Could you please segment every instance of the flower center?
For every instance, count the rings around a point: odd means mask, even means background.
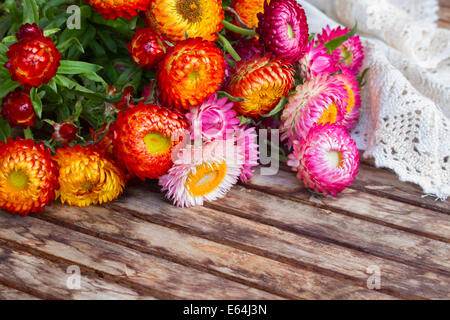
[[[287,32],[288,36],[290,39],[294,39],[295,37],[295,35],[292,27],[291,24],[287,23]]]
[[[341,168],[343,163],[343,157],[342,152],[332,150],[330,151],[329,151],[327,155],[328,159],[328,163],[331,168]]]
[[[225,176],[227,167],[225,161],[220,163],[206,163],[199,166],[195,168],[195,171],[192,171],[188,177],[186,184],[186,187],[192,196],[196,197],[200,196],[204,196],[216,190],[223,180]]]
[[[320,124],[324,124],[328,123],[332,124],[336,122],[337,114],[337,108],[334,102],[333,102],[323,113],[321,117],[318,122]]]
[[[26,188],[29,182],[28,176],[21,170],[17,170],[11,172],[8,177],[8,183],[11,188],[18,190],[22,190]]]
[[[347,89],[348,97],[347,103],[346,112],[347,114],[351,112],[355,104],[355,99],[353,90],[346,84],[345,87],[346,91]]]
[[[202,11],[201,9],[200,0],[177,0],[176,5],[176,9],[179,14],[185,19],[189,21],[190,23],[194,23],[200,20]]]
[[[170,149],[172,144],[171,143],[171,139],[168,137],[158,132],[150,132],[144,137],[144,141],[146,145],[148,151],[152,154],[158,154],[167,153]]]
[[[195,70],[191,72],[190,72],[188,76],[189,80],[193,82],[197,82],[199,80],[200,76],[200,75],[199,71]]]
[[[88,181],[87,182],[81,183],[80,186],[84,189],[89,192],[91,192],[94,187],[94,184],[92,182]]]

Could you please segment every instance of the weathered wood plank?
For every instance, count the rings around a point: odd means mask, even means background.
[[[97,271],[121,284],[125,284],[143,291],[152,296],[164,299],[188,298],[193,299],[279,299],[278,296],[200,271],[147,254],[115,244],[43,221],[29,217],[25,219],[21,217],[2,214],[0,216],[0,237],[4,242],[18,244],[26,248],[35,255],[39,254],[49,258],[61,260],[71,264],[75,264],[93,272]]]
[[[254,189],[292,200],[315,205],[325,209],[333,210],[345,214],[380,224],[414,233],[443,241],[449,241],[450,237],[450,220],[448,215],[438,212],[389,199],[370,194],[353,189],[346,189],[337,197],[326,197],[313,193],[304,187],[302,182],[295,177],[295,173],[282,170],[275,176],[262,176],[258,171],[245,187]]]
[[[0,285],[0,300],[39,300],[39,298],[21,291],[5,286],[1,284]]]
[[[382,292],[404,297],[428,297],[441,298],[450,297],[450,278],[442,273],[429,271],[381,258],[362,252],[302,235],[291,233],[275,227],[203,207],[197,207],[186,209],[180,209],[161,201],[161,195],[147,191],[147,187],[129,187],[126,195],[109,206],[125,210],[131,214],[146,220],[173,228],[182,230],[210,240],[247,251],[301,268],[309,270],[341,280],[351,281],[365,287],[368,276],[367,268],[371,266],[379,266],[382,270]],[[241,199],[246,199],[244,194]]]
[[[198,268],[205,269],[218,275],[235,279],[287,298],[298,299],[392,299],[393,297],[346,282],[298,268],[218,243],[190,235],[181,231],[154,224],[132,216],[124,212],[120,213],[101,207],[93,207],[82,209],[58,205],[54,205],[40,218],[62,224],[68,228],[92,234],[96,234],[101,238],[126,245],[140,251],[155,254],[165,258]]]
[[[80,289],[70,289],[67,285],[67,281],[72,274],[67,272],[68,264],[64,263],[60,264],[31,255],[28,253],[0,246],[0,259],[2,262],[0,265],[0,281],[4,283],[6,282],[30,294],[34,294],[43,299],[87,299],[91,300],[104,299],[155,299],[151,296],[142,294],[130,288],[119,285],[115,283],[106,281],[97,276],[81,273]]]
[[[387,259],[409,264],[415,266],[419,265],[440,270],[450,270],[450,244],[434,240],[351,217],[343,215],[327,210],[318,208],[269,195],[255,190],[249,190],[242,187],[236,187],[223,199],[209,204],[212,208],[222,211],[230,212],[243,217],[272,225],[291,232],[302,234],[379,256]]]
[[[359,173],[354,181],[354,185],[350,187],[350,188],[377,195],[381,197],[403,202],[440,212],[450,214],[450,200],[444,201],[440,201],[431,196],[424,197],[422,189],[418,186],[414,184],[400,181],[394,173],[387,169],[376,168],[365,164],[360,165]]]

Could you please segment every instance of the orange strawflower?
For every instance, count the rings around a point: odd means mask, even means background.
[[[147,18],[150,25],[157,31],[162,34],[170,41],[180,41],[186,39],[186,35],[191,38],[199,37],[209,41],[215,41],[218,39],[217,32],[221,31],[223,27],[222,22],[224,19],[224,13],[221,0],[153,0],[151,4],[150,8],[147,12]]]
[[[115,19],[121,17],[128,19],[132,19],[133,16],[137,16],[139,10],[147,10],[150,4],[151,0],[84,0],[89,4],[99,13],[106,19]]]
[[[105,157],[93,146],[84,147],[77,145],[74,147],[61,148],[56,151],[54,158],[60,167],[60,173],[59,180],[61,187],[60,191],[61,203],[67,203],[70,205],[82,207],[109,202],[116,199],[123,192],[125,184],[124,174],[113,161]]]
[[[260,115],[267,114],[277,106],[281,99],[287,95],[293,86],[294,82],[294,72],[289,64],[279,59],[271,59],[269,55],[262,56],[256,55],[251,59],[237,63],[236,69],[227,86],[227,92],[233,96],[245,99],[244,101],[235,103],[235,110],[242,115],[256,118]]]
[[[168,53],[159,65],[157,77],[160,97],[165,105],[175,107],[181,110],[186,110],[193,106],[198,106],[207,98],[217,91],[224,80],[226,67],[223,52],[217,48],[214,43],[195,38],[182,41],[175,46],[169,49]]]
[[[166,173],[172,165],[172,150],[182,139],[184,132],[188,127],[187,123],[181,114],[160,106],[140,102],[137,106],[130,108],[123,112],[119,113],[118,119],[115,124],[113,144],[119,159],[126,167],[130,173],[135,175],[142,180],[148,179],[155,179]]]
[[[0,208],[10,212],[25,215],[42,212],[47,205],[50,205],[51,201],[55,199],[55,191],[59,188],[58,179],[58,169],[57,165],[51,158],[51,154],[49,149],[45,148],[43,143],[36,144],[31,140],[26,140],[19,138],[14,139],[8,139],[6,144],[0,141]]]

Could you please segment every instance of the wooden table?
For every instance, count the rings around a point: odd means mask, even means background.
[[[450,201],[442,202],[423,196],[420,189],[412,184],[399,182],[393,173],[364,163],[354,185],[336,198],[325,198],[307,191],[291,172],[282,170],[274,177],[256,175],[249,184],[235,186],[225,199],[192,209],[179,209],[166,202],[151,182],[129,188],[119,200],[107,205],[80,209],[55,204],[43,214],[24,218],[0,213],[0,298],[7,299],[237,299],[450,299]],[[440,13],[442,26],[450,26],[450,4],[446,0]],[[81,272],[81,285],[77,290],[75,269]]]

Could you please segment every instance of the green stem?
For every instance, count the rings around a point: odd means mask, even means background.
[[[225,20],[222,22],[225,28],[231,31],[242,35],[249,36],[253,36],[257,35],[256,31],[253,29],[247,29],[239,27]]]
[[[33,134],[30,127],[26,127],[28,128],[24,129],[24,137],[25,139],[29,139],[33,140],[34,138]]]
[[[219,41],[222,45],[225,51],[226,51],[232,56],[235,61],[241,61],[241,59],[239,55],[234,49],[230,43],[225,37],[218,33]]]

